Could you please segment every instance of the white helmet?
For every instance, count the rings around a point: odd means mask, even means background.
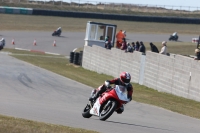
[[[4,37],[3,39],[2,37],[1,41],[5,41]]]

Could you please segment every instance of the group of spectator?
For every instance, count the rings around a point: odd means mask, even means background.
[[[116,40],[117,38],[116,44],[116,48],[123,50],[126,52],[131,52],[131,53],[135,51],[142,52],[144,55],[146,52],[146,48],[143,42],[142,41],[138,42],[140,41],[132,42],[130,45],[130,43],[126,41],[126,31],[124,31],[120,30],[116,35]],[[166,47],[167,42],[165,41],[163,41],[162,44],[163,45],[160,52],[159,51],[157,47],[151,42],[150,41],[150,45],[149,43],[152,52],[158,53],[166,55],[168,55],[167,50],[167,45]],[[111,42],[108,35],[105,39],[105,48],[107,49],[111,49],[112,45],[111,46]]]

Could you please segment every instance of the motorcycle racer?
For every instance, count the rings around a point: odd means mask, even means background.
[[[131,75],[127,72],[123,72],[121,73],[119,78],[117,78],[110,80],[106,80],[104,84],[100,86],[96,89],[93,90],[89,99],[90,101],[94,101],[98,98],[100,94],[104,93],[109,88],[110,84],[121,85],[125,87],[126,87],[126,88],[128,92],[127,96],[130,100],[131,102],[132,98],[133,88],[131,84],[130,85]],[[124,109],[123,105],[117,110],[115,111],[119,114],[121,114],[124,110]]]

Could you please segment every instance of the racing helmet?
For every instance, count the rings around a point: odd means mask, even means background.
[[[127,72],[123,72],[120,74],[120,78],[121,82],[125,84],[126,85],[128,85],[129,84],[131,79],[131,75]]]

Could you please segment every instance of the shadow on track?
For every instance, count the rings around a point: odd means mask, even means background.
[[[60,38],[58,37],[63,38],[69,38],[65,36],[52,36],[55,37],[57,37]]]
[[[159,130],[168,131],[175,132],[177,131],[167,129],[159,128],[147,126],[134,124],[126,123],[122,122],[110,121],[106,121],[104,122],[114,123],[122,125],[134,126],[146,128]]]

